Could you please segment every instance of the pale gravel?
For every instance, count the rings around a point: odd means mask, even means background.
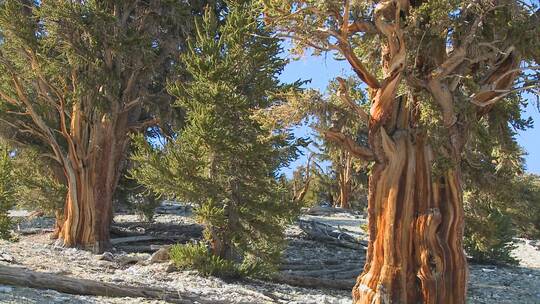
[[[57,248],[52,245],[47,235],[34,235],[24,237],[17,243],[0,242],[0,254],[7,254],[15,258],[15,264],[1,261],[0,263],[15,266],[22,266],[34,270],[121,284],[140,285],[171,289],[194,294],[198,294],[208,299],[224,300],[230,303],[272,303],[339,304],[350,303],[350,291],[345,291],[308,289],[257,281],[227,282],[217,278],[204,278],[190,271],[166,273],[167,264],[144,265],[140,264],[122,266],[117,262],[98,261],[95,255],[81,250]],[[520,267],[507,267],[488,265],[470,265],[470,277],[468,303],[540,303],[540,252],[537,243],[527,240],[517,240],[517,247],[513,254],[520,262]],[[49,290],[40,290],[0,285],[0,303],[131,303],[166,303],[158,300],[115,298],[68,295]],[[366,222],[360,215],[338,214],[330,217],[309,216],[305,219],[318,220],[347,229],[361,232],[361,225]],[[169,214],[157,215],[156,222],[193,223],[191,218]],[[114,220],[121,222],[129,222],[137,219],[131,215],[119,215]],[[124,256],[119,252],[114,252],[115,257]],[[49,221],[36,219],[43,222],[38,227]]]

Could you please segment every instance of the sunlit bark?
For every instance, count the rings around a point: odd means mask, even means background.
[[[127,131],[128,123],[126,114],[117,115],[114,119],[104,117],[99,121],[89,122],[83,119],[78,119],[86,114],[80,106],[75,106],[71,123],[70,146],[66,165],[64,168],[67,179],[68,191],[63,217],[64,221],[58,235],[65,246],[79,246],[99,252],[105,250],[109,245],[109,230],[112,219],[112,204],[114,191],[118,182],[121,163],[124,159],[128,140]]]
[[[538,81],[531,77],[524,77],[523,70],[538,70],[537,66],[530,65],[523,67],[523,61],[516,45],[489,22],[500,12],[509,12],[517,8],[514,2],[484,2],[480,5],[474,2],[459,7],[460,29],[458,34],[454,25],[449,25],[446,33],[431,30],[431,21],[420,12],[423,8],[430,9],[435,2],[399,0],[376,1],[367,9],[351,8],[357,4],[349,0],[332,2],[328,7],[315,5],[309,1],[298,0],[286,9],[270,7],[267,19],[301,46],[323,51],[334,51],[347,60],[352,69],[367,87],[370,101],[369,115],[349,96],[345,81],[338,78],[340,85],[338,95],[360,122],[368,126],[368,145],[333,129],[322,131],[326,139],[334,142],[357,158],[374,163],[370,171],[368,209],[369,245],[366,265],[353,290],[354,304],[393,303],[465,303],[467,281],[467,265],[462,246],[463,222],[461,169],[462,154],[475,119],[480,119],[490,112],[496,102],[512,94],[538,88]],[[434,130],[419,121],[418,112],[426,105],[433,106],[435,115],[431,121],[440,124],[440,130],[430,134]],[[373,46],[380,55],[380,60],[373,64],[362,62]],[[476,117],[469,112],[463,109],[476,110]],[[538,20],[538,11],[529,17]]]
[[[386,161],[376,164],[370,179],[368,217],[370,237],[366,265],[353,290],[354,303],[465,303],[465,294],[467,278],[467,266],[461,242],[463,229],[463,214],[459,172],[459,168],[454,167],[447,169],[439,178],[432,172],[433,156],[432,149],[421,136],[415,136],[408,132],[394,132],[389,135],[381,128],[379,137]]]

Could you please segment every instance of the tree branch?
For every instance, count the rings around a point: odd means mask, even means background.
[[[374,153],[369,148],[361,146],[355,141],[353,139],[342,133],[334,130],[319,130],[323,135],[325,139],[333,142],[339,145],[343,148],[348,151],[354,156],[361,159],[369,161],[374,160]]]
[[[128,126],[128,129],[132,131],[139,131],[149,127],[157,124],[160,122],[159,118],[152,118],[145,120]]]
[[[431,78],[441,79],[445,77],[454,71],[466,58],[467,52],[469,47],[473,41],[479,28],[483,27],[482,26],[482,22],[486,14],[500,6],[494,6],[489,8],[477,16],[467,34],[459,46],[457,46],[443,63],[431,73]]]
[[[347,85],[346,81],[342,78],[340,77],[335,78],[337,79],[340,85],[337,94],[345,104],[347,104],[360,118],[363,122],[367,123],[369,120],[369,115],[359,106],[353,101],[349,94]]]
[[[309,189],[310,184],[312,179],[311,176],[311,165],[312,159],[314,155],[315,154],[311,153],[308,158],[305,171],[306,171],[305,179],[304,184],[302,188],[299,192],[295,191],[294,195],[293,200],[296,203],[302,202]]]

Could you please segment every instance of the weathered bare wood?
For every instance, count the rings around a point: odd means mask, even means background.
[[[142,235],[142,233],[135,231],[133,231],[124,227],[118,226],[111,226],[110,230],[111,234],[121,237],[125,237],[132,236]]]
[[[127,252],[137,252],[152,253],[167,245],[157,245],[153,244],[147,245],[132,245],[118,244],[117,247]]]
[[[350,278],[354,278],[360,274],[362,270],[360,265],[355,265],[350,267],[345,268],[345,267],[332,268],[322,269],[320,268],[316,270],[305,270],[287,271],[286,273],[289,275],[304,277],[311,277],[318,278],[333,277],[337,274],[346,274],[345,277]]]
[[[312,239],[318,241],[343,247],[354,249],[366,249],[367,241],[359,239],[355,237],[349,232],[343,229],[338,228],[322,223],[314,221],[303,220],[299,220],[299,225],[302,230]]]
[[[134,236],[126,237],[111,239],[110,243],[113,245],[116,245],[124,243],[130,243],[150,241],[162,241],[167,240],[176,242],[189,240],[189,237],[182,235],[157,236],[145,235],[142,235],[138,236]]]
[[[324,279],[309,277],[305,277],[283,274],[279,274],[272,278],[274,282],[287,284],[293,286],[305,287],[314,288],[325,288],[346,290],[350,290],[354,286],[355,280],[353,279],[349,280],[329,279]]]
[[[225,302],[213,300],[206,300],[196,295],[190,294],[184,292],[140,286],[136,286],[120,285],[84,279],[75,278],[48,273],[37,272],[22,268],[0,265],[0,284],[27,287],[41,289],[50,289],[69,294],[114,297],[138,297],[163,300],[173,303],[183,303],[188,304],[196,302],[199,303],[225,303]]]
[[[26,229],[22,229],[16,230],[17,233],[21,235],[26,235],[41,234],[50,233],[54,232],[54,229],[48,228],[24,228]]]
[[[332,215],[336,214],[343,213],[354,215],[358,215],[355,213],[356,212],[349,209],[338,208],[330,207],[315,206],[315,207],[310,208],[304,213],[308,215],[321,216]]]
[[[311,270],[334,269],[337,267],[345,269],[349,269],[360,268],[364,263],[363,259],[355,263],[349,262],[333,263],[329,264],[318,262],[320,263],[282,263],[279,268],[281,270],[289,270],[294,271],[298,270],[305,271]]]

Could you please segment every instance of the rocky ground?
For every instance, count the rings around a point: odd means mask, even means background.
[[[14,243],[0,242],[0,264],[74,277],[128,285],[145,286],[174,290],[191,295],[197,295],[210,301],[235,303],[350,303],[350,292],[346,290],[316,289],[293,287],[286,285],[253,280],[227,282],[217,278],[205,278],[192,271],[171,272],[168,263],[149,263],[150,253],[127,253],[119,248],[106,258],[82,250],[59,248],[49,239],[48,233],[21,236],[20,241]],[[520,261],[520,267],[507,267],[488,265],[470,265],[469,303],[540,303],[540,255],[539,244],[526,240],[517,240],[517,248],[514,253]],[[287,264],[304,260],[310,261],[340,259],[356,268],[360,269],[363,258],[356,250],[333,247],[310,240],[295,225],[288,229],[289,246],[284,254]],[[166,303],[158,300],[115,298],[70,295],[48,290],[42,290],[0,285],[0,303],[126,303]],[[330,215],[309,216],[304,219],[321,221],[361,233],[360,225],[365,222],[361,216],[347,213]],[[190,217],[174,214],[160,214],[155,218],[158,224],[171,224],[181,227],[194,224]],[[152,228],[138,223],[133,215],[119,215],[114,218],[121,226],[148,230]],[[38,218],[31,221],[21,221],[20,229],[50,227],[50,219]]]

